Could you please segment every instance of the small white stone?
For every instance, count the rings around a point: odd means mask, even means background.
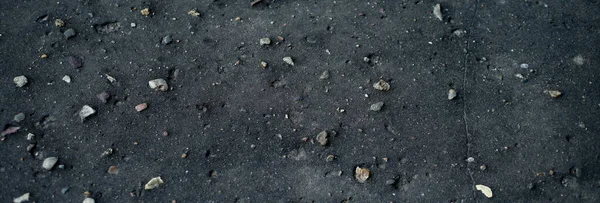
[[[476,189],[480,191],[488,198],[492,198],[493,197],[493,193],[491,189],[492,188],[488,188],[490,187],[484,185],[478,184],[477,186],[476,184]]]
[[[453,100],[455,97],[456,99],[457,93],[454,89],[450,89],[448,92],[448,100]]]
[[[133,28],[135,28],[137,26],[135,22],[134,24],[133,22],[129,25]]]
[[[20,203],[24,202],[29,201],[30,195],[30,193],[26,193],[21,196],[16,198],[14,198],[13,203]]]
[[[292,66],[293,66],[295,65],[292,58],[288,56],[289,57],[284,57],[283,60],[284,62]]]
[[[43,168],[47,170],[51,170],[57,162],[58,160],[58,158],[54,157],[49,157],[45,159],[44,160],[42,166]]]
[[[27,78],[25,76],[21,75],[22,76],[18,76],[13,79],[13,81],[17,87],[21,87],[25,86],[28,82]]]
[[[84,199],[83,202],[84,203],[95,203],[95,200],[92,198],[88,197]]]
[[[162,177],[156,177],[152,178],[149,182],[145,184],[144,189],[146,190],[150,190],[155,188],[159,186],[159,185],[164,183],[164,181],[160,178]]]
[[[71,83],[71,79],[70,76],[66,75],[62,78],[63,81],[67,83]]]
[[[158,91],[167,91],[169,87],[168,86],[167,82],[163,79],[153,79],[155,80],[150,80],[148,83],[150,88],[155,90]]]
[[[441,6],[440,4],[436,4],[434,7],[433,12],[434,16],[441,21],[443,21],[443,18],[441,10]]]
[[[267,45],[271,44],[271,42],[270,38],[262,38],[260,39],[260,43],[261,47],[263,45]]]
[[[475,162],[475,158],[471,157],[469,157],[465,160],[470,163]]]
[[[87,105],[84,105],[80,111],[79,110],[79,115],[82,122],[88,117],[91,115],[95,114],[96,112],[93,108]]]

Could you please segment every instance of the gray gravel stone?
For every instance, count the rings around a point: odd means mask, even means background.
[[[96,111],[91,107],[85,104],[79,112],[79,116],[82,122],[88,117],[96,113]]]
[[[262,38],[260,39],[260,43],[261,47],[263,45],[267,45],[271,44],[271,42],[270,38]]]
[[[378,102],[376,103],[375,103],[370,106],[370,110],[373,111],[377,112],[381,110],[384,105],[384,102]]]
[[[328,144],[328,133],[325,131],[321,131],[316,137],[316,139],[319,143],[320,145],[324,146]]]
[[[17,87],[21,87],[25,86],[28,82],[28,80],[25,76],[21,75],[22,76],[18,76],[13,79],[13,81]]]
[[[321,75],[319,77],[320,80],[325,80],[329,79],[330,75],[329,71],[323,71]]]
[[[456,99],[457,93],[454,89],[450,89],[448,92],[448,100],[453,100],[455,97]]]
[[[167,83],[164,79],[160,79],[160,78],[158,79],[150,80],[149,83],[148,82],[150,88],[155,90],[158,91],[167,91],[169,87]]]
[[[16,123],[23,121],[25,118],[25,114],[21,112],[21,113],[18,114],[13,117],[13,121],[18,122]]]
[[[44,160],[42,166],[43,168],[47,170],[51,170],[54,167],[58,160],[58,158],[54,157],[49,157],[45,159]]]
[[[70,28],[71,29],[68,29],[63,33],[66,39],[69,39],[77,35],[76,34],[76,33],[74,29]]]
[[[92,198],[88,197],[84,199],[82,203],[95,203],[95,200]]]
[[[171,43],[172,43],[173,40],[171,36],[169,35],[165,36],[164,36],[161,41],[161,42],[163,45],[167,45]]]

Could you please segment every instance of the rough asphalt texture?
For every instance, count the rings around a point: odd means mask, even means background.
[[[83,202],[86,190],[97,202],[358,202],[600,202],[600,87],[600,2],[596,0],[563,1],[451,0],[431,1],[265,0],[251,7],[249,1],[227,0],[171,1],[82,1],[4,1],[0,10],[0,130],[19,126],[18,132],[6,135],[0,143],[0,202],[9,202],[27,192],[35,202]],[[157,78],[166,79],[172,89],[165,92],[150,90],[148,81]],[[356,166],[369,168],[371,175],[364,184],[353,178]],[[77,113],[86,104],[97,111],[82,123]],[[152,190],[144,190],[144,184],[159,175],[165,183]],[[381,78],[390,83],[391,91],[378,91],[371,86]],[[58,163],[51,171],[41,167],[46,157],[58,157]],[[474,188],[479,184],[491,187],[494,197],[488,198]],[[22,89],[15,86],[13,77],[25,75],[29,81]],[[322,147],[315,138],[322,130],[328,131],[328,143]],[[433,6],[440,3],[443,16],[442,22],[433,15]],[[105,104],[95,95],[107,91],[111,96]],[[379,112],[368,110],[376,102],[386,103]],[[545,90],[560,90],[562,96],[551,98]],[[16,123],[12,118],[22,111],[26,119]],[[448,101],[448,89],[456,89],[457,97]],[[134,106],[147,102],[148,108],[138,113]],[[273,43],[261,46],[259,39],[269,37]],[[293,58],[294,67],[282,61],[287,55]],[[323,71],[331,72],[327,80],[318,79]],[[63,19],[65,26],[55,27],[55,19]],[[146,17],[139,12],[148,7],[152,13]],[[110,166],[116,166],[118,173],[107,173]],[[61,80],[66,75],[71,76],[71,84]],[[28,132],[36,135],[31,141],[26,139]],[[187,14],[195,8],[201,16]],[[114,153],[101,156],[109,147]],[[269,65],[262,69],[261,60]],[[117,80],[111,83],[107,75]],[[35,148],[26,150],[34,142]]]

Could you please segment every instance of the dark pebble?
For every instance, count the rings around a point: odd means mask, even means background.
[[[81,58],[74,56],[70,56],[68,59],[70,65],[74,68],[81,68],[83,64],[82,60],[81,59]]]
[[[63,33],[66,39],[68,39],[75,36],[76,34],[75,30],[71,28],[69,29],[68,29]]]

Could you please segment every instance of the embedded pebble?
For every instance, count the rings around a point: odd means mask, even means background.
[[[325,70],[327,71],[323,71],[319,77],[320,80],[325,80],[329,79],[330,75],[329,71]]]
[[[4,136],[12,134],[18,132],[18,130],[21,128],[17,126],[12,126],[10,127],[9,127],[4,130],[0,133],[0,136]]]
[[[325,131],[321,131],[316,137],[317,140],[321,146],[323,146],[327,145],[328,141],[328,133]]]
[[[168,90],[168,86],[167,82],[163,79],[153,79],[155,80],[150,80],[148,83],[150,88],[155,90],[158,91],[166,91]]]
[[[71,83],[71,79],[70,76],[66,75],[62,78],[63,81],[67,83]]]
[[[71,28],[69,29],[68,29],[63,33],[66,39],[68,39],[74,37],[76,34],[75,30]]]
[[[195,9],[188,11],[188,14],[193,16],[198,17],[200,16],[200,13]]]
[[[266,69],[268,67],[268,63],[264,61],[261,61],[260,63],[260,67],[264,69]]]
[[[83,200],[83,202],[81,203],[95,203],[95,200],[93,198],[87,197]]]
[[[367,168],[362,168],[357,166],[355,170],[355,179],[360,183],[365,183],[366,181],[370,176],[370,170]]]
[[[581,66],[582,64],[583,66],[586,60],[582,57],[584,56],[579,55],[577,57],[576,55],[573,59],[573,62],[577,65]]]
[[[140,112],[144,110],[148,107],[147,103],[142,103],[140,104],[139,104],[135,106],[135,110],[138,112]]]
[[[142,15],[147,17],[148,16],[152,13],[151,12],[149,8],[145,8],[141,10],[140,11],[140,12]]]
[[[118,174],[118,168],[114,165],[112,165],[112,167],[111,165],[107,171],[107,173],[114,175]]]
[[[441,21],[443,21],[443,18],[441,10],[441,6],[440,4],[436,4],[433,9],[433,13],[435,17]]]
[[[18,197],[13,199],[13,203],[20,203],[29,201],[30,195],[30,193],[26,193]]]
[[[58,160],[58,158],[54,157],[49,157],[45,159],[44,160],[42,166],[43,168],[47,170],[51,170],[54,167]]]
[[[271,44],[271,39],[269,38],[262,38],[260,39],[260,43],[261,47],[263,45],[267,45]]]
[[[96,113],[96,111],[91,107],[85,104],[79,112],[79,116],[82,122],[88,117]]]
[[[18,114],[13,117],[13,121],[18,122],[16,123],[23,121],[25,118],[25,114],[21,112],[21,113]]]
[[[161,41],[161,42],[163,45],[167,45],[171,43],[173,40],[171,36],[169,35],[165,36],[164,36]]]
[[[448,92],[448,100],[453,100],[455,97],[456,99],[457,93],[454,89],[450,89]]]
[[[384,105],[384,102],[378,102],[376,103],[375,103],[370,106],[370,110],[373,111],[377,112],[381,110]]]
[[[493,193],[491,189],[487,186],[478,184],[477,186],[476,184],[476,189],[482,192],[487,198],[491,198],[493,197]]]
[[[107,103],[108,99],[110,98],[110,94],[106,92],[102,92],[96,95],[96,97],[103,103]]]
[[[523,63],[524,64],[520,64],[519,67],[523,69],[525,69],[529,68],[529,64]]]
[[[65,22],[63,20],[59,19],[55,19],[55,26],[58,27],[63,27],[65,26]]]
[[[553,98],[557,98],[561,96],[562,94],[563,93],[557,90],[545,90],[547,91],[543,91],[548,94]]]
[[[396,181],[395,179],[390,179],[386,180],[385,184],[388,185],[393,185],[397,182]]]
[[[13,81],[17,87],[21,87],[25,86],[28,82],[27,78],[25,76],[21,75],[22,76],[18,76],[13,79]]]
[[[293,66],[295,65],[293,60],[292,58],[288,56],[289,57],[284,57],[283,60],[284,62],[292,66]]]
[[[78,69],[76,68],[81,68],[83,66],[83,62],[81,58],[76,56],[69,56],[68,61],[69,63],[72,67]]]
[[[150,181],[145,184],[144,189],[146,190],[150,190],[158,187],[159,185],[164,183],[164,181],[160,178],[162,177],[155,177],[150,180]]]
[[[375,88],[377,90],[382,91],[386,91],[390,90],[391,86],[390,87],[389,83],[384,80],[380,79],[379,81],[373,84],[373,88]]]

